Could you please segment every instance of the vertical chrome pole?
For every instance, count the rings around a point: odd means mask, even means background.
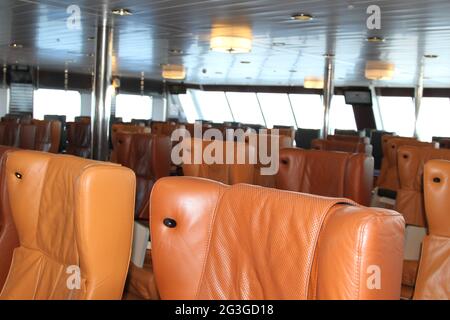
[[[326,140],[329,133],[329,120],[331,104],[332,99],[334,92],[334,55],[328,54],[325,57],[324,85],[323,94],[324,116],[322,135]]]
[[[113,38],[113,30],[108,12],[105,8],[103,14],[98,24],[97,37],[96,63],[94,81],[94,107],[91,112],[92,128],[92,151],[93,159],[107,161],[109,154],[109,125],[111,112],[112,86],[112,60]]]
[[[418,129],[418,120],[420,112],[422,102],[424,87],[424,62],[422,59],[419,72],[417,84],[415,88],[415,119],[414,136],[417,137],[419,136]]]

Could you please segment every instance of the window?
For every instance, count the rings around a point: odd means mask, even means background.
[[[295,126],[295,122],[291,107],[288,96],[287,94],[269,93],[258,93],[258,98],[260,102],[263,113],[267,123],[267,128],[272,128],[276,125],[289,126]]]
[[[450,128],[449,124],[450,114],[450,98],[423,98],[420,110],[417,127],[418,133],[421,140],[431,142],[433,137],[450,137]]]
[[[335,129],[346,130],[357,130],[355,118],[352,106],[345,103],[345,99],[343,95],[333,95],[331,106],[329,118],[329,125],[331,133],[334,133]]]
[[[123,122],[131,122],[132,119],[152,119],[152,98],[148,96],[136,95],[123,94],[119,94],[116,98],[116,117],[123,119]]]
[[[395,133],[401,136],[405,136],[410,137],[414,135],[415,119],[415,109],[414,102],[412,97],[392,97],[380,96],[379,99],[380,110],[384,126],[384,130]]]
[[[197,102],[202,114],[202,119],[205,120],[211,121],[216,123],[220,123],[229,121],[233,121],[233,119],[226,97],[224,92],[216,91],[205,91],[196,90],[192,91],[195,96]]]
[[[34,103],[33,112],[33,117],[36,119],[43,120],[45,115],[61,115],[66,116],[66,122],[74,121],[75,118],[81,114],[81,94],[77,91],[71,91],[48,89],[37,89],[34,94],[33,105]]]
[[[294,112],[299,128],[308,129],[322,129],[323,127],[324,109],[321,96],[320,95],[306,94],[290,94],[289,97],[291,101]]]
[[[228,98],[229,103],[236,121],[246,124],[256,124],[265,125],[265,122],[259,106],[259,104],[255,93],[228,92],[226,94]]]
[[[201,118],[197,111],[196,107],[194,103],[192,95],[191,90],[188,90],[186,94],[179,94],[178,96],[181,103],[181,105],[185,113],[187,120],[189,123],[193,123]]]

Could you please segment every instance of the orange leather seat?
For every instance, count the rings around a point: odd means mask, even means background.
[[[296,129],[293,127],[275,126],[274,125],[274,129],[272,129],[268,130],[268,134],[271,135],[273,134],[276,135],[286,136],[292,139],[293,142],[295,139]],[[273,130],[278,130],[278,134],[275,134],[277,133]]]
[[[163,178],[156,184],[151,197],[151,226],[153,267],[161,299],[226,299],[230,300],[251,299],[259,300],[270,299],[399,299],[402,265],[404,222],[402,216],[393,211],[360,207],[352,204],[349,200],[325,198],[241,184],[228,186],[213,181],[182,177]]]
[[[152,133],[160,135],[165,135],[170,137],[175,130],[181,128],[185,128],[185,126],[184,125],[173,122],[158,122],[154,121],[156,122],[152,122],[151,127]]]
[[[11,121],[0,122],[0,144],[5,146],[18,147],[20,143],[20,133],[21,125],[18,123]]]
[[[58,153],[59,149],[61,133],[61,122],[57,121],[48,121],[32,120],[32,124],[36,126],[36,138],[35,145],[33,149],[34,150],[53,153]]]
[[[370,138],[366,137],[353,136],[345,135],[328,135],[327,138],[327,140],[336,141],[343,141],[361,143],[370,144]]]
[[[280,189],[331,197],[343,197],[351,199],[362,205],[370,205],[373,182],[374,159],[364,154],[353,154],[340,152],[294,149],[285,149],[280,151],[280,166],[278,174],[276,176],[276,187]]]
[[[276,151],[280,154],[282,149],[291,148],[293,147],[294,139],[290,137],[282,135],[258,134],[249,134],[247,140],[247,141],[251,141],[252,137],[256,137],[257,153],[257,163],[254,170],[254,175],[253,184],[265,187],[272,188],[276,187],[276,175],[263,175],[261,171],[265,168],[269,168],[272,164],[264,164],[260,154],[262,149],[261,150],[262,145],[267,151],[261,152],[271,158],[272,161],[276,161],[278,160],[276,156],[271,155],[272,149],[272,140],[277,141],[278,145]]]
[[[14,249],[19,246],[19,241],[13,219],[11,215],[6,186],[6,162],[7,154],[16,149],[8,147],[0,146],[0,257],[0,290],[2,289],[10,268],[10,266]]]
[[[137,181],[136,185],[135,218],[140,219],[148,220],[148,209],[150,193],[155,182],[159,179],[170,175],[171,157],[171,141],[169,137],[150,134],[140,133],[118,132],[116,142],[114,146],[113,157],[115,162],[120,164],[133,170],[136,176]]]
[[[131,170],[115,165],[87,160],[76,157],[29,151],[17,151],[8,155],[6,166],[6,182],[11,210],[21,244],[14,252],[12,263],[6,282],[0,295],[0,299],[121,299],[130,258],[133,223],[135,177]]]
[[[337,140],[331,140],[317,139],[312,141],[311,148],[316,150],[331,151],[336,151],[352,153],[363,153],[369,156],[372,156],[373,149],[372,145],[364,143],[358,142],[345,141]]]
[[[148,127],[140,126],[132,124],[113,124],[112,127],[111,135],[111,139],[113,147],[113,149],[115,144],[116,146],[117,135],[119,132],[138,133],[151,133],[151,129]]]
[[[77,122],[70,122],[66,124],[67,128],[67,148],[66,153],[77,156],[86,158],[90,158],[91,154],[91,126],[89,123]]]
[[[37,126],[33,124],[21,124],[20,126],[19,143],[18,147],[21,149],[28,150],[34,150],[36,145]]]
[[[91,117],[89,116],[77,116],[79,117],[75,117],[75,122],[79,123],[90,124],[91,124]]]
[[[414,299],[437,299],[450,300],[450,190],[450,162],[441,160],[431,160],[425,165],[424,184],[426,214],[429,228],[429,233],[423,241],[422,250]]]
[[[418,141],[413,138],[409,138],[397,137],[388,135],[383,137],[383,157],[381,170],[380,175],[378,181],[378,187],[381,189],[385,189],[397,192],[400,186],[399,178],[398,173],[398,149],[402,146],[412,146],[427,147],[431,149],[435,148],[437,144],[431,143],[427,143]]]
[[[231,185],[239,183],[253,183],[254,175],[255,165],[250,163],[250,155],[251,149],[248,144],[240,142],[225,142],[221,140],[213,141],[208,141],[196,139],[185,139],[180,143],[183,147],[183,159],[189,160],[182,165],[184,176],[199,177],[216,181]],[[210,154],[209,149],[215,147],[222,152],[222,155],[217,155],[218,159],[217,163],[207,163],[203,156],[205,153]],[[234,150],[233,163],[227,163],[227,150]],[[243,153],[244,164],[237,164],[239,152]],[[196,152],[199,152],[201,157],[199,163],[195,163]]]
[[[401,213],[404,217],[407,225],[413,225],[421,227],[427,227],[426,220],[423,187],[423,179],[424,167],[427,162],[434,159],[450,160],[450,150],[425,148],[409,146],[401,146],[398,151],[398,167],[400,186],[397,195],[396,210]]]

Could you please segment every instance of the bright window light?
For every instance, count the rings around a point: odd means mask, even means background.
[[[342,95],[335,95],[332,99],[331,107],[330,111],[329,124],[331,133],[334,133],[335,129],[346,130],[357,130],[357,128],[354,114],[353,107],[345,103],[345,97]]]
[[[392,97],[380,96],[379,99],[380,110],[384,126],[385,131],[393,132],[400,136],[411,137],[414,135],[415,118],[415,109],[414,102],[412,97]]]
[[[196,120],[200,120],[200,116],[198,113],[194,103],[193,98],[191,91],[192,90],[188,90],[186,94],[179,94],[178,96],[185,114],[188,122],[193,124]]]
[[[123,122],[131,122],[132,119],[145,119],[147,120],[152,118],[152,98],[149,96],[135,95],[123,94],[119,94],[116,98],[116,117],[123,119]]]
[[[204,91],[196,90],[192,92],[195,96],[203,117],[203,120],[207,120],[216,123],[221,123],[230,121],[234,121],[224,92],[216,91]]]
[[[450,127],[449,123],[450,115],[450,98],[424,98],[423,97],[418,120],[418,133],[421,140],[431,142],[433,137],[450,137]]]
[[[275,125],[288,126],[295,126],[295,122],[288,96],[287,94],[269,93],[258,93],[258,99],[259,99],[264,116],[267,122],[267,127],[272,129]]]
[[[256,124],[265,125],[264,119],[260,109],[258,101],[255,93],[231,92],[226,92],[227,96],[234,116],[236,121],[245,124]]]
[[[77,91],[71,91],[48,89],[39,89],[34,92],[33,111],[33,117],[39,120],[43,120],[45,115],[59,115],[66,116],[66,121],[71,122],[78,116],[81,114],[81,94]]]
[[[307,94],[289,94],[290,98],[294,112],[299,128],[308,129],[323,129],[324,109],[322,99],[320,95]]]

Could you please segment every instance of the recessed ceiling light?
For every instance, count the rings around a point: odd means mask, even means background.
[[[378,43],[385,42],[386,40],[385,38],[376,36],[372,36],[374,37],[368,37],[366,40],[369,42],[374,43]]]
[[[133,15],[132,14],[132,13],[129,9],[123,8],[116,8],[111,11],[114,15],[127,16]]]
[[[297,13],[291,16],[292,21],[293,20],[300,21],[310,21],[314,19],[312,15],[305,13]]]
[[[251,64],[251,62],[249,61],[242,61],[239,63],[244,64]]]
[[[290,73],[296,73],[298,71],[296,70],[289,70]]]
[[[252,80],[252,77],[246,77],[247,80]]]
[[[287,44],[283,42],[275,42],[271,45],[276,46],[284,46]]]
[[[183,50],[179,49],[170,49],[170,53],[173,54],[182,54],[184,53]]]
[[[215,74],[220,75],[224,74],[221,72],[216,72]]]
[[[425,54],[424,57],[428,59],[435,59],[439,57],[438,55],[434,54]]]
[[[18,43],[11,43],[9,46],[12,48],[23,48],[23,45]]]

